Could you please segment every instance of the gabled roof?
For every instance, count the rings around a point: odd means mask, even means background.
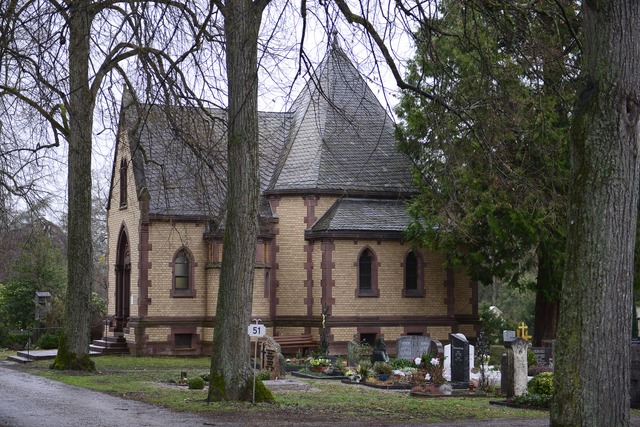
[[[307,190],[340,194],[379,193],[403,193],[412,192],[411,165],[408,158],[397,151],[393,122],[357,70],[338,46],[334,45],[294,103],[292,109],[292,126],[281,162],[270,187],[269,192],[292,192]]]
[[[202,218],[216,219],[222,223],[225,204],[227,155],[226,146],[226,113],[221,110],[209,110],[206,114],[196,108],[149,105],[140,106],[133,104],[124,115],[125,125],[129,132],[131,155],[138,194],[149,198],[149,214],[158,216]],[[274,171],[278,157],[284,145],[289,123],[289,114],[259,113],[259,125],[261,130],[259,144],[261,186],[264,191]],[[263,198],[260,204],[260,217],[272,217],[269,205]]]
[[[410,160],[396,150],[393,122],[357,70],[338,46],[335,44],[287,113],[259,113],[259,141],[261,190],[260,215],[263,219],[273,217],[265,195],[272,194],[302,194],[306,193],[395,198],[406,196],[413,192]],[[142,105],[132,102],[129,95],[123,98],[120,132],[127,132],[130,143],[131,156],[138,197],[149,201],[149,214],[153,216],[211,219],[221,227],[224,218],[226,191],[226,112],[222,110],[202,110],[190,107],[151,105]],[[115,163],[111,180],[116,179],[117,169]]]
[[[306,238],[333,237],[356,237],[365,233],[370,237],[373,232],[379,237],[396,238],[402,238],[404,232],[409,224],[411,219],[405,208],[405,204],[403,200],[342,198],[337,201],[305,234]]]

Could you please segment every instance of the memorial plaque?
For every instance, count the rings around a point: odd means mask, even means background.
[[[410,336],[402,336],[397,339],[396,346],[397,358],[413,361],[416,357],[420,357],[424,354],[430,352],[431,346],[431,341],[430,337],[422,336],[416,336],[412,335]]]

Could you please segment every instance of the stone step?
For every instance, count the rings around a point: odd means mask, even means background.
[[[21,363],[28,363],[33,361],[33,359],[16,355],[12,355],[14,356],[8,356],[8,360],[9,360]]]
[[[96,340],[92,341],[92,345],[97,346],[95,347],[112,348],[128,348],[127,345],[126,340],[124,341],[113,341],[107,340],[101,339],[103,340]]]

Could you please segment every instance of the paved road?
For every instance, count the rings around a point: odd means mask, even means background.
[[[111,396],[20,372],[0,366],[0,427],[27,427],[50,426],[81,427],[91,426],[98,427],[125,426],[155,427],[170,426],[229,426],[237,424],[217,423],[191,414],[177,413],[143,403]]]

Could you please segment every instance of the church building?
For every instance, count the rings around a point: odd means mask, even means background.
[[[461,333],[473,338],[479,329],[477,284],[460,269],[444,268],[443,256],[411,245],[403,235],[411,219],[404,208],[414,193],[411,161],[396,150],[393,121],[340,47],[334,45],[286,113],[260,113],[260,231],[256,244],[252,318],[261,320],[271,336],[310,334],[319,342],[324,310],[330,355],[346,355],[347,343],[354,338],[372,343],[384,337],[389,353],[394,355],[396,339],[405,335],[422,335],[448,342],[449,333]],[[211,354],[225,221],[226,157],[225,111],[187,107],[140,104],[129,94],[123,100],[108,206],[109,270],[108,314],[111,319],[109,333],[124,338],[133,355],[192,355]]]

